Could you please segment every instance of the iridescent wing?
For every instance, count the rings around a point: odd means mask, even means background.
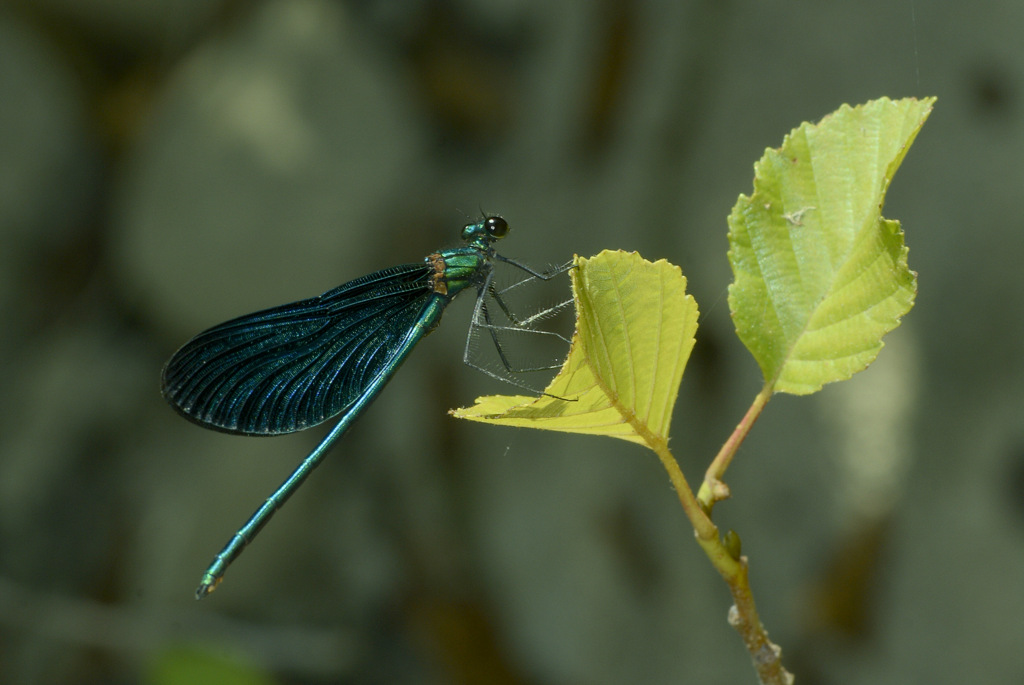
[[[298,431],[317,425],[345,411],[380,373],[402,362],[407,351],[406,335],[422,316],[434,293],[430,278],[436,271],[425,263],[395,266],[351,281],[319,296],[240,317],[202,332],[178,350],[163,369],[162,392],[169,403],[185,417],[201,425],[226,432],[253,435],[272,435]]]

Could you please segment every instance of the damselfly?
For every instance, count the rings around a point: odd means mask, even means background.
[[[503,367],[510,373],[514,370],[498,343],[503,332],[533,330],[534,323],[571,306],[569,299],[526,319],[515,316],[503,297],[492,281],[495,261],[510,264],[534,279],[546,280],[566,271],[570,265],[542,273],[496,253],[492,244],[509,233],[507,221],[491,216],[463,228],[465,246],[430,254],[422,263],[400,265],[358,278],[319,296],[240,317],[202,332],[177,351],[163,369],[162,390],[164,397],[183,416],[207,428],[244,435],[277,435],[303,430],[339,416],[338,422],[294,471],[234,535],[206,569],[195,595],[200,599],[214,590],[229,566],[298,487],[382,389],[415,345],[436,327],[446,306],[462,291],[472,287],[478,291],[470,330],[485,331],[494,341]],[[487,304],[493,300],[510,323],[495,324]],[[472,365],[469,340],[468,336],[463,360]],[[557,333],[536,329],[540,333],[565,338]],[[555,368],[555,364],[526,370]],[[498,378],[507,376],[483,369]]]

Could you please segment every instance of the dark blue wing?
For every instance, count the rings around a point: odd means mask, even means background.
[[[163,370],[162,392],[170,404],[187,418],[204,426],[232,433],[267,435],[294,432],[319,424],[344,411],[382,370],[402,359],[395,359],[406,333],[417,322],[434,294],[430,279],[435,270],[423,263],[397,266],[353,280],[321,296],[261,311],[220,324],[196,336],[175,353]]]

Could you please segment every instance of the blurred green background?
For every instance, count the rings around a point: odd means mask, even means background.
[[[450,419],[445,410],[509,388],[460,364],[471,298],[455,304],[367,414],[233,568],[217,593],[197,604],[192,591],[214,552],[323,434],[322,429],[275,439],[245,439],[202,430],[179,418],[159,397],[159,368],[176,348],[199,330],[239,314],[313,295],[361,274],[453,245],[467,216],[500,212],[514,228],[501,252],[540,267],[616,247],[679,263],[702,310],[701,330],[675,413],[672,446],[693,485],[760,387],[759,371],[732,332],[728,311],[727,215],[739,193],[751,191],[753,162],[799,123],[875,97],[938,96],[940,100],[892,185],[885,215],[902,221],[920,286],[918,303],[868,371],[810,398],[776,397],[728,472],[734,499],[715,508],[716,521],[741,533],[762,618],[800,684],[1024,683],[1024,219],[1021,160],[1024,149],[1024,2],[857,2],[584,2],[304,0],[5,0],[0,9],[0,676],[1,683],[425,683],[574,684],[755,682],[747,654],[726,621],[729,594],[700,551],[655,456],[626,442],[491,428]]]

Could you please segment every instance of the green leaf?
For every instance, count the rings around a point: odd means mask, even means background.
[[[679,268],[662,260],[651,264],[635,253],[605,251],[591,259],[577,258],[572,277],[578,324],[567,360],[542,397],[494,396],[477,398],[475,406],[451,411],[455,417],[497,424],[615,437],[647,445],[667,440],[671,417],[683,371],[693,346],[698,312],[694,299],[685,293],[686,281]]]
[[[931,110],[934,99],[892,101],[884,98],[853,108],[845,105],[816,125],[805,123],[787,135],[780,149],[769,149],[755,167],[754,195],[740,197],[729,218],[730,259],[735,279],[729,289],[729,303],[738,335],[757,361],[768,384],[776,390],[800,395],[815,392],[826,383],[847,379],[868,366],[882,349],[882,336],[896,327],[914,303],[917,275],[907,267],[907,252],[899,222],[884,219],[880,212],[892,177]]]

